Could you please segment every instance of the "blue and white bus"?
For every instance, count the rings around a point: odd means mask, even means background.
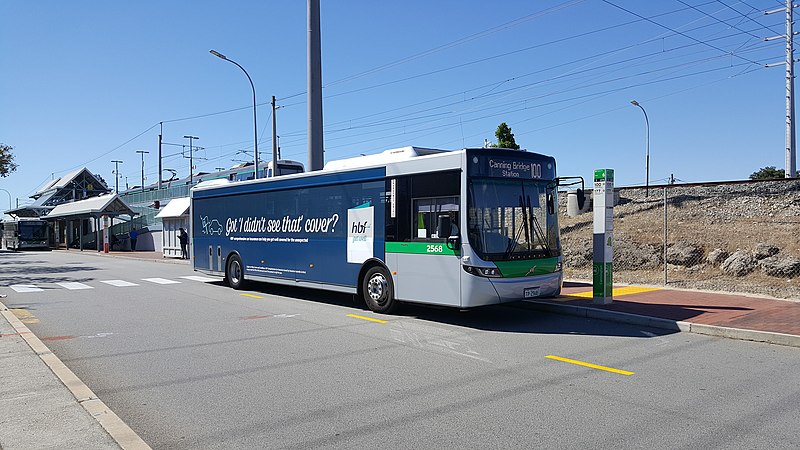
[[[195,271],[224,276],[230,286],[239,290],[247,279],[358,294],[372,311],[388,313],[401,301],[466,308],[560,294],[563,278],[562,257],[557,216],[557,183],[554,157],[517,150],[485,148],[449,151],[407,147],[378,154],[330,162],[320,171],[232,183],[222,180],[199,184],[191,192],[192,263]]]

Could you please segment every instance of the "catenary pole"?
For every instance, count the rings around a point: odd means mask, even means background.
[[[794,179],[797,175],[796,170],[796,149],[794,117],[794,79],[793,34],[793,4],[792,0],[786,0],[786,89],[787,93],[786,98],[787,121],[786,126],[786,144],[785,177]]]
[[[308,0],[308,81],[308,154],[310,171],[321,170],[324,164],[323,129],[321,54],[320,11],[320,0]]]
[[[111,162],[115,164],[115,171],[114,169],[115,177],[115,193],[119,194],[119,169],[118,171],[119,164],[120,164],[124,162],[121,160],[112,160]]]
[[[278,160],[276,126],[276,98],[273,94],[271,103],[272,107],[272,167],[272,177],[276,176],[278,171]]]

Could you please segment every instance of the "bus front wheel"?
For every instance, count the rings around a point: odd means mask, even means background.
[[[242,263],[240,257],[233,254],[228,260],[228,263],[226,267],[226,276],[228,284],[231,288],[239,290],[243,288],[244,282],[244,273]]]
[[[398,302],[394,299],[393,285],[391,277],[386,269],[379,266],[369,268],[362,281],[362,291],[365,302],[370,310],[379,313],[389,313],[396,308]]]

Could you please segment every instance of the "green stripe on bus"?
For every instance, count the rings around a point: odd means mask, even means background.
[[[537,275],[550,274],[554,272],[559,259],[555,257],[553,258],[507,261],[492,261],[496,264],[504,278],[511,278]]]
[[[439,243],[419,242],[385,242],[385,249],[386,253],[422,254],[443,255],[455,255],[460,254],[453,250],[449,249],[443,242]]]

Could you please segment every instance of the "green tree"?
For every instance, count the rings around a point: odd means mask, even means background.
[[[497,140],[497,144],[493,144],[492,147],[497,148],[502,148],[519,149],[520,147],[515,141],[514,135],[511,131],[510,127],[503,121],[498,127],[495,133]]]
[[[751,174],[749,178],[752,180],[774,179],[777,178],[784,178],[786,172],[782,169],[778,169],[774,166],[769,166],[762,168],[758,171]]]
[[[17,169],[17,165],[13,162],[14,158],[12,153],[13,147],[0,143],[0,177],[6,177]]]

